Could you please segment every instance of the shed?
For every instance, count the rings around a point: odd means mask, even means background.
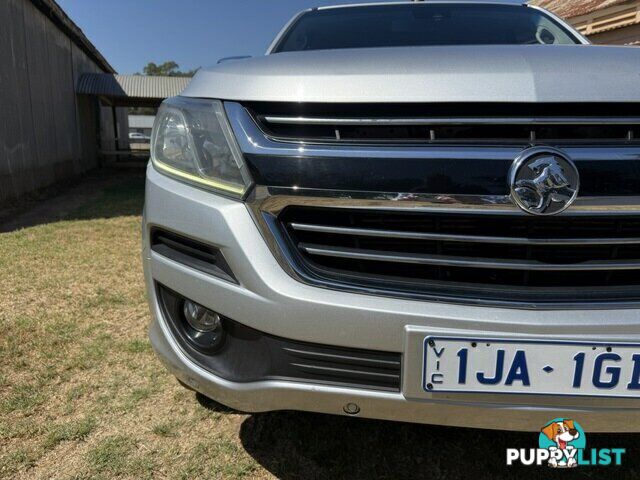
[[[128,131],[126,109],[117,109],[114,115],[110,108],[101,107],[95,98],[76,95],[76,85],[79,78],[86,73],[113,75],[116,71],[54,0],[0,0],[0,103],[4,121],[0,122],[0,204],[12,202],[42,188],[73,177],[99,165],[99,140],[114,136],[114,124],[119,124],[124,132]]]

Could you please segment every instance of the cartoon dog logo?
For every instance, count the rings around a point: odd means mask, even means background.
[[[572,420],[566,419],[556,419],[544,427],[541,432],[550,442],[548,449],[552,454],[548,462],[549,466],[555,468],[572,468],[578,466],[576,455],[577,449],[583,447],[572,444],[579,439],[584,440],[583,436],[579,430],[582,430],[577,423]]]

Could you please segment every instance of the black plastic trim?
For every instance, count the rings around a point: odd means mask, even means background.
[[[158,283],[156,290],[162,313],[172,333],[182,349],[199,366],[224,379],[241,383],[274,380],[302,381],[319,384],[334,385],[400,392],[401,372],[401,354],[323,345],[292,340],[267,334],[241,324],[223,316],[224,341],[216,352],[207,354],[195,348],[190,341],[182,313],[183,296]]]
[[[449,195],[509,195],[507,176],[513,160],[502,160],[488,157],[482,158],[455,159],[443,153],[441,158],[426,159],[414,158],[372,158],[316,157],[301,155],[296,157],[244,154],[251,173],[257,184],[272,187],[293,187],[324,190],[419,193],[445,193]],[[640,164],[632,159],[611,158],[606,160],[585,160],[575,161],[580,173],[581,187],[580,196],[632,196],[640,193]],[[478,151],[481,156],[483,151],[479,147]]]
[[[158,228],[153,228],[150,235],[151,241],[151,249],[158,254],[189,267],[207,274],[212,275],[232,283],[238,284],[237,280],[221,251],[216,247]]]

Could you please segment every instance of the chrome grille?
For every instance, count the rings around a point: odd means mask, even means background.
[[[282,246],[289,250],[291,260],[302,276],[313,282],[371,291],[376,290],[405,295],[419,295],[442,299],[471,299],[483,302],[546,304],[637,301],[640,297],[640,216],[564,216],[543,218],[512,214],[482,214],[394,211],[367,209],[294,207],[286,207],[273,224],[279,230]]]
[[[244,103],[225,102],[228,117],[257,184],[247,203],[280,265],[296,279],[314,285],[344,291],[451,302],[524,308],[636,308],[640,299],[640,130],[639,104],[498,104],[386,105]],[[560,148],[574,161],[580,173],[580,195],[565,213],[549,217],[528,216],[510,199],[508,169],[524,149],[537,142]],[[343,137],[343,130],[333,138],[312,136],[309,142],[297,133],[279,138],[272,129],[277,125],[327,128],[326,119],[344,124],[365,119],[374,129],[382,118],[383,128],[430,127],[424,122],[436,118],[448,128],[460,128],[456,141],[419,134],[415,145],[397,145],[402,134],[366,142]],[[566,129],[562,141],[544,141],[539,137],[546,128],[557,133]],[[470,134],[462,120],[489,131],[482,141]],[[515,136],[504,132],[524,128],[527,134]],[[460,141],[465,145],[437,144]]]
[[[546,143],[635,143],[640,141],[640,108],[629,109],[629,105],[622,106],[610,105],[603,111],[602,106],[548,105],[545,110],[543,105],[524,105],[506,106],[502,104],[467,107],[454,105],[389,106],[385,110],[371,106],[336,105],[330,109],[311,105],[295,107],[278,104],[254,104],[249,107],[256,122],[267,136],[279,141],[317,143],[406,143],[413,144],[464,143],[507,143],[516,144],[541,142]]]

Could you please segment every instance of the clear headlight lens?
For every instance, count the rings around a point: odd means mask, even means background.
[[[154,166],[160,171],[190,183],[241,199],[253,183],[225,114],[222,103],[214,100],[204,100],[175,97],[165,101],[160,108],[157,115],[152,136],[152,147],[151,155]]]

